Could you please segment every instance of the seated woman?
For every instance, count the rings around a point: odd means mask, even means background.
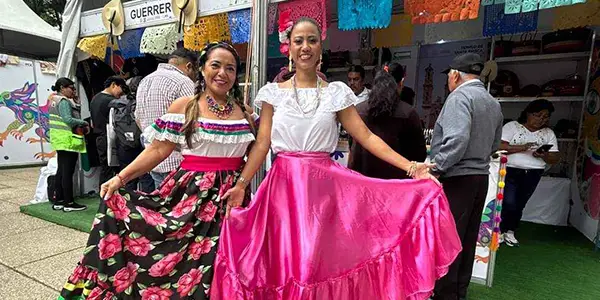
[[[518,120],[507,123],[503,128],[501,145],[499,149],[508,151],[507,171],[502,213],[501,230],[503,234],[502,239],[508,246],[518,246],[519,242],[515,237],[515,232],[518,227],[524,208],[535,190],[547,165],[557,163],[560,157],[555,134],[548,126],[549,119],[554,110],[552,103],[544,98],[531,102],[521,114]]]
[[[368,100],[357,105],[358,112],[369,129],[384,140],[396,152],[412,161],[425,161],[427,154],[425,139],[419,116],[412,106],[401,100],[400,91],[403,87],[404,69],[400,64],[394,63],[377,72],[374,81],[374,85]],[[353,143],[351,147],[351,153],[349,161],[349,168],[369,177],[385,179],[408,179],[406,172],[391,165],[376,157],[358,143]]]

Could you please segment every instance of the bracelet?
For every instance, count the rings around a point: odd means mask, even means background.
[[[119,179],[121,183],[121,187],[125,186],[126,182],[124,178],[119,174],[114,175]]]
[[[407,175],[412,178],[416,175],[417,167],[417,163],[414,161],[412,161],[409,170],[407,171]]]
[[[237,181],[237,182],[242,184],[245,188],[246,187],[248,183],[246,179],[242,176],[239,176],[238,180]]]

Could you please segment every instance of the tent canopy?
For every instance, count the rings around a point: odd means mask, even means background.
[[[21,0],[0,0],[0,11],[5,12],[0,19],[0,53],[8,54],[31,58],[42,59],[56,58],[59,52],[61,37],[61,32],[44,21],[36,14]]]
[[[86,0],[84,4],[83,2],[83,12],[95,9],[101,8],[109,2],[111,0]],[[133,1],[131,0],[122,0],[121,2],[123,3]]]

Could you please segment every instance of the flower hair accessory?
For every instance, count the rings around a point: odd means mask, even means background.
[[[383,68],[383,70],[387,73],[389,73],[389,66],[387,65],[386,64]]]
[[[293,26],[293,22],[291,18],[291,10],[285,10],[280,13],[278,24],[280,26],[278,27],[280,46],[280,51],[283,55],[288,56],[289,54],[289,47],[290,43],[289,36]]]

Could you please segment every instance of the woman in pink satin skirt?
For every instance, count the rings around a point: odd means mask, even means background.
[[[259,91],[254,103],[261,109],[259,134],[244,169],[235,186],[226,193],[228,217],[223,224],[210,293],[212,299],[286,299],[334,299],[338,300],[361,299],[425,299],[431,295],[436,280],[445,274],[461,248],[454,221],[445,196],[439,184],[428,172],[428,165],[409,161],[395,152],[365,126],[354,106],[357,99],[351,89],[341,82],[326,83],[316,75],[322,44],[322,35],[316,21],[303,18],[290,25],[288,33],[290,57],[295,63],[296,73],[288,82],[268,84]],[[384,180],[368,178],[347,169],[332,161],[328,154],[336,148],[338,137],[338,121],[364,148],[383,160],[405,171],[417,180]],[[270,148],[278,156],[248,208],[240,208],[247,184],[264,161]]]

